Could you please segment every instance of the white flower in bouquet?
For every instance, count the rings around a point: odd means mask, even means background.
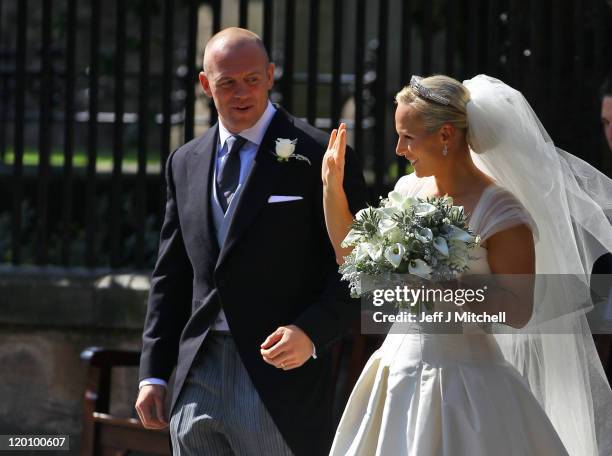
[[[381,244],[365,243],[366,249],[371,260],[378,262],[382,259],[383,255],[383,247]]]
[[[467,232],[455,226],[451,225],[449,227],[450,232],[449,237],[452,240],[459,240],[465,242],[470,242],[474,240],[474,236]]]
[[[362,244],[358,244],[360,237],[358,233],[352,230],[351,229],[341,244],[342,247],[347,247],[355,245],[358,247],[362,247]]]
[[[432,241],[433,239],[433,233],[431,229],[427,228],[422,228],[416,233],[414,235],[416,239],[423,243],[428,243]]]
[[[422,199],[414,197],[407,197],[396,191],[391,191],[387,198],[381,200],[379,207],[369,207],[358,212],[350,231],[342,243],[342,247],[354,247],[340,268],[344,280],[349,281],[349,286],[354,297],[360,296],[362,292],[360,275],[381,276],[388,273],[409,274],[428,280],[448,280],[468,268],[469,250],[478,244],[479,238],[470,231],[462,206],[453,206],[453,198],[447,197]]]
[[[448,257],[449,253],[448,244],[446,240],[441,236],[437,236],[433,241],[434,246],[443,256]]]
[[[425,279],[430,279],[433,268],[428,265],[424,260],[418,259],[414,259],[409,264],[409,274],[413,274]]]
[[[353,251],[354,256],[355,254],[355,260],[360,262],[365,260],[369,258],[369,254],[368,249],[366,243],[360,243]]]
[[[419,217],[423,217],[433,215],[437,210],[436,206],[427,202],[422,202],[418,204],[417,204],[415,208],[415,215]]]
[[[406,250],[404,246],[400,242],[386,248],[384,255],[387,260],[395,267],[398,268],[401,263]]]
[[[396,208],[400,210],[405,210],[418,203],[418,199],[414,197],[407,197],[400,193],[401,192],[393,191],[388,194],[388,207]]]
[[[397,227],[397,222],[394,220],[389,218],[385,218],[379,223],[379,227],[381,235],[384,236],[388,235],[389,233]]]
[[[405,240],[406,235],[397,225],[385,233],[386,238],[392,243],[400,243]]]

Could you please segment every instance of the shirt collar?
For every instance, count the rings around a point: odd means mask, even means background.
[[[246,139],[257,146],[261,144],[266,131],[276,112],[276,108],[268,99],[268,103],[266,109],[260,118],[253,126],[238,133],[242,137]],[[219,140],[222,149],[225,144],[225,141],[233,134],[228,131],[219,118]]]

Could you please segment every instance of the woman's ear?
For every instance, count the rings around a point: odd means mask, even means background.
[[[453,138],[456,130],[454,126],[451,124],[444,124],[440,129],[440,137],[443,142],[447,142]]]

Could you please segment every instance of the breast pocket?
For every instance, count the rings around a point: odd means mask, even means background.
[[[280,223],[285,223],[290,224],[302,221],[307,218],[309,207],[305,199],[301,198],[301,199],[272,200],[267,202],[264,211],[267,215],[273,218]]]
[[[261,228],[273,233],[275,239],[279,241],[284,240],[291,240],[294,242],[298,240],[303,240],[304,233],[312,230],[311,226],[312,222],[312,209],[311,202],[306,199],[293,199],[274,202],[268,202],[262,212],[262,220]]]

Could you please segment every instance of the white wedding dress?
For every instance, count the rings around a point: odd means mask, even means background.
[[[334,456],[358,455],[363,456],[551,456],[566,455],[567,451],[546,414],[517,370],[506,361],[494,336],[481,332],[477,335],[449,334],[429,334],[422,328],[407,334],[389,333],[381,347],[371,356],[355,386],[339,424],[330,454]],[[537,233],[533,220],[521,204],[507,191],[496,184],[485,189],[470,217],[469,224],[474,233],[480,234],[483,241],[496,232],[523,223],[529,224],[537,238]],[[413,174],[399,179],[395,190],[411,196],[427,196],[419,193],[430,178],[418,178]],[[463,274],[490,274],[485,247],[480,246],[471,251],[470,269]]]

